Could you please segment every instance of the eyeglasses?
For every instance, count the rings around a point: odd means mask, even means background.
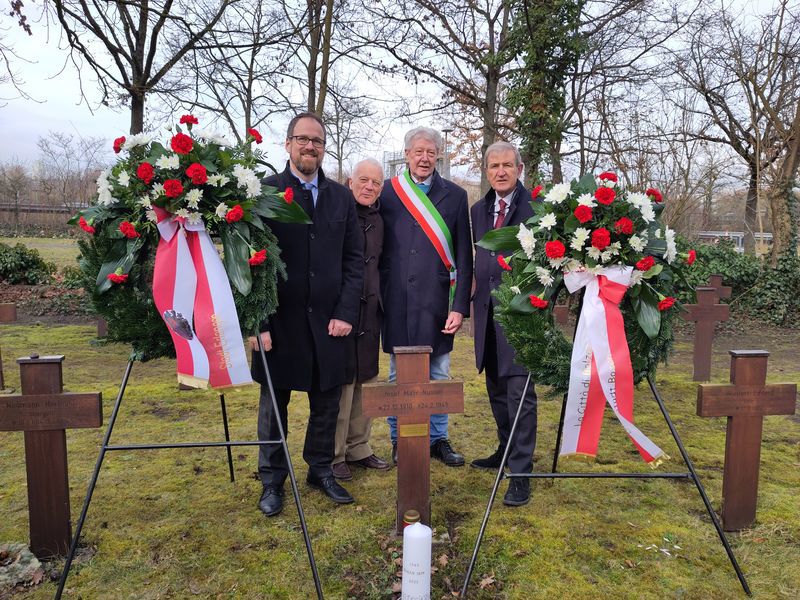
[[[306,146],[310,141],[316,149],[322,149],[325,145],[325,140],[318,138],[311,138],[307,136],[303,135],[294,135],[290,136],[290,139],[294,139],[300,146]]]

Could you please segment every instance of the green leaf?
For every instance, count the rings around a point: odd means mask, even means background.
[[[96,280],[97,290],[100,295],[109,289],[114,284],[106,277],[111,273],[115,273],[119,268],[123,274],[127,274],[137,261],[139,251],[143,244],[141,237],[127,240],[118,240],[114,242],[107,255],[108,259],[101,267]]]
[[[531,314],[542,310],[533,306],[530,302],[529,294],[519,294],[514,296],[514,297],[509,304],[509,312],[520,314]]]
[[[288,203],[273,192],[262,195],[254,204],[252,210],[255,214],[281,222],[288,223],[311,224],[312,222],[301,206],[297,202]],[[265,188],[271,190],[274,188]]]
[[[580,225],[580,221],[572,214],[565,219],[564,226],[564,233],[571,233],[575,232]]]
[[[522,249],[517,236],[519,229],[518,225],[490,230],[478,241],[477,245],[488,250],[503,251],[510,250],[514,251]]]
[[[658,299],[649,287],[641,286],[642,289],[638,297],[631,297],[630,299],[638,322],[643,331],[651,340],[657,337],[661,324],[661,314],[657,307],[658,303]]]
[[[226,226],[221,226],[219,231],[223,246],[224,253],[223,262],[230,281],[243,296],[248,295],[252,286],[252,277],[249,262],[250,250],[248,245],[241,235],[242,230],[250,236],[246,226],[239,222]]]
[[[662,272],[663,268],[663,264],[656,264],[643,274],[643,279],[649,279],[658,276]]]
[[[591,173],[587,173],[582,176],[578,182],[578,186],[588,189],[593,192],[597,189],[597,187],[594,175]]]

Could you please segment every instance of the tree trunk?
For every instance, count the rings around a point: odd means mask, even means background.
[[[754,233],[758,227],[758,184],[755,170],[755,166],[751,166],[745,207],[744,232],[744,247],[745,253],[751,254],[755,254],[755,242]]]
[[[481,154],[481,162],[489,146],[497,140],[496,114],[497,110],[497,97],[499,78],[499,74],[495,68],[488,68],[487,73],[486,96],[481,115],[483,122]],[[488,192],[489,185],[485,170],[482,161],[481,176],[481,191],[482,195]]]
[[[143,132],[145,97],[144,93],[140,93],[131,93],[131,111],[130,134],[138,134]]]
[[[550,141],[550,147],[549,149],[552,167],[552,180],[553,184],[563,183],[563,175],[560,152],[561,140],[559,137]]]
[[[779,257],[791,249],[792,239],[792,222],[794,217],[791,213],[790,206],[791,182],[786,180],[776,182],[770,190],[768,197],[770,206],[773,235],[773,243],[770,258],[770,265],[775,268]]]

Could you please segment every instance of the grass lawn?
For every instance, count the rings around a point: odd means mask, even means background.
[[[64,598],[157,600],[198,598],[291,600],[315,597],[296,510],[288,492],[285,512],[268,520],[256,508],[261,486],[254,478],[256,449],[235,449],[236,483],[229,483],[224,449],[111,453],[104,464],[82,539],[91,557],[73,566]],[[478,599],[729,599],[745,597],[693,485],[687,482],[599,480],[535,482],[530,505],[512,510],[501,504],[504,482],[484,539],[469,598]],[[357,497],[354,505],[336,506],[304,484],[306,470],[301,455],[307,401],[297,395],[290,405],[290,448],[326,599],[396,599],[401,543],[392,536],[396,474],[358,471],[346,487]],[[729,537],[757,600],[800,598],[800,501],[800,424],[797,417],[774,416],[765,418],[757,521],[752,528]],[[172,360],[135,364],[111,443],[223,439],[219,403],[213,392],[177,392]],[[492,473],[433,463],[431,476],[434,552],[433,599],[455,598],[461,586],[494,479]],[[129,351],[123,346],[92,346],[94,327],[1,325],[0,336],[7,386],[18,387],[18,371],[13,359],[31,352],[66,355],[64,385],[67,391],[102,390],[106,420],[111,411]],[[720,507],[726,420],[695,416],[696,385],[691,382],[691,342],[683,339],[670,365],[658,372],[658,386],[715,507]],[[451,374],[465,382],[465,414],[451,417],[450,437],[468,461],[491,453],[496,445],[495,431],[481,377],[475,373],[470,338],[458,336]],[[23,434],[0,432],[0,542],[28,540]],[[800,367],[796,359],[796,334],[755,330],[744,335],[724,335],[716,340],[712,381],[728,381],[728,348],[765,348],[770,350],[770,381],[800,382]],[[73,519],[77,518],[104,431],[70,430],[67,437]],[[647,470],[615,421],[607,419],[596,466],[562,462],[561,469]],[[684,471],[678,451],[647,389],[637,390],[637,425],[673,457],[661,470]],[[233,440],[255,437],[258,389],[251,387],[226,393]],[[540,401],[536,470],[550,467],[561,402]],[[372,443],[378,455],[389,457],[388,429],[383,421],[374,422]],[[54,582],[13,594],[13,599],[36,600],[53,597]]]
[[[29,248],[38,250],[43,259],[49,262],[54,262],[59,270],[66,265],[77,266],[78,247],[75,239],[67,238],[23,237],[0,237],[0,242],[12,246],[21,243]]]

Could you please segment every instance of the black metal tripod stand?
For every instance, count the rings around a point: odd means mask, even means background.
[[[280,440],[250,441],[230,441],[224,395],[220,394],[225,438],[225,442],[194,442],[163,444],[110,445],[109,443],[133,365],[133,360],[129,360],[116,399],[84,501],[82,509],[60,579],[54,600],[60,600],[75,554],[106,452],[110,451],[137,450],[150,450],[180,448],[226,447],[231,482],[235,480],[231,448],[235,446],[259,446],[271,444],[281,444],[287,461],[289,476],[316,590],[318,600],[324,600],[323,592],[312,549],[311,542],[302,507],[296,479],[290,456],[285,433],[280,418],[276,418],[280,433]],[[256,336],[258,340],[260,355],[275,415],[279,415],[270,373],[267,365],[265,352],[260,336]]]

